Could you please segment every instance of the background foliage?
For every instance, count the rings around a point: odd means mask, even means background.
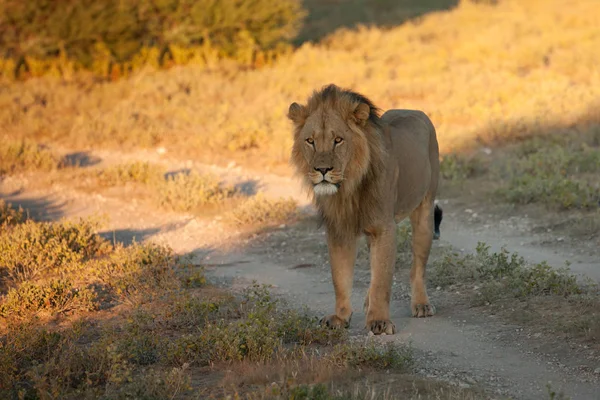
[[[91,69],[98,73],[107,74],[116,63],[129,68],[140,62],[162,65],[169,61],[182,62],[194,57],[205,61],[211,57],[235,57],[248,62],[260,51],[276,51],[296,35],[305,14],[298,0],[140,0],[29,0],[0,0],[0,55],[13,61],[14,74],[18,76],[35,68],[34,63],[43,64],[42,70],[49,69],[48,60],[58,63],[58,70],[80,68]]]

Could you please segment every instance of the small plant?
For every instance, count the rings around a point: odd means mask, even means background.
[[[391,369],[399,371],[406,371],[413,365],[413,356],[410,348],[397,345],[392,343],[388,343],[383,346],[372,343],[366,345],[352,344],[345,344],[337,345],[328,356],[328,360],[337,366],[379,369]]]
[[[235,224],[239,226],[246,225],[255,225],[259,224],[264,225],[274,224],[286,222],[293,218],[297,215],[297,203],[292,199],[279,199],[273,200],[266,198],[261,192],[255,196],[247,200],[228,214],[227,218]]]
[[[483,297],[478,298],[477,302],[482,303],[508,295],[516,297],[522,297],[544,295],[556,295],[566,297],[582,293],[583,289],[577,282],[576,277],[565,268],[555,269],[543,262],[529,267],[523,258],[516,253],[510,253],[504,248],[498,253],[490,253],[489,246],[484,243],[479,242],[476,249],[476,254],[462,257],[455,253],[445,255],[443,259],[436,263],[430,275],[430,282],[434,285],[446,286],[471,282],[480,282],[484,285],[482,289]]]
[[[0,200],[0,228],[5,225],[15,225],[20,223],[24,221],[25,217],[22,208],[19,208],[18,210],[11,207],[11,204],[8,204],[1,199]]]
[[[235,188],[221,185],[217,179],[211,176],[205,175],[201,175],[193,171],[188,174],[182,173],[167,177],[166,181],[159,187],[159,202],[161,206],[172,209],[176,211],[192,211],[203,205],[221,202],[232,197],[236,194]]]
[[[496,192],[510,202],[519,204],[540,203],[563,209],[596,209],[600,204],[600,187],[594,179],[589,177],[590,174],[595,175],[600,172],[600,150],[584,145],[574,148],[562,146],[551,146],[525,152],[524,156],[499,168],[500,175],[506,178],[508,182]]]
[[[113,186],[122,185],[131,182],[146,184],[152,184],[156,185],[161,183],[164,179],[164,172],[159,168],[148,162],[135,162],[128,164],[123,164],[101,170],[98,175],[98,178],[101,184],[109,186]]]
[[[74,310],[90,311],[96,309],[97,305],[95,299],[95,294],[90,290],[86,288],[75,288],[69,280],[53,280],[48,283],[41,285],[29,282],[25,282],[17,288],[10,289],[4,300],[0,306],[0,316],[4,317],[15,316],[23,316],[43,310],[58,313]]]
[[[64,162],[50,151],[29,140],[23,140],[19,141],[2,139],[0,142],[0,176],[4,175],[30,171],[51,171],[64,166]]]
[[[70,270],[81,269],[83,261],[104,253],[110,244],[95,233],[98,223],[91,220],[81,220],[77,222],[66,221],[61,223],[41,222],[28,221],[5,230],[0,230],[0,268],[4,269],[13,282],[22,282],[39,276],[44,273],[53,273],[62,274]]]
[[[443,156],[440,162],[440,172],[442,179],[452,181],[462,181],[476,176],[484,171],[485,167],[481,159],[477,157],[468,157],[454,153]]]
[[[177,260],[171,249],[152,243],[142,244],[134,243],[129,247],[117,246],[108,257],[96,261],[93,266],[93,270],[97,277],[119,297],[130,302],[144,302],[161,295],[166,291],[178,288],[180,283],[175,274],[175,267]]]

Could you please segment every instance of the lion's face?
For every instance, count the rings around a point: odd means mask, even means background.
[[[349,115],[341,115],[337,110],[321,108],[307,115],[304,107],[294,103],[290,107],[290,117],[296,124],[296,130],[292,155],[292,160],[299,171],[305,175],[307,181],[312,187],[316,196],[328,196],[335,195],[342,187],[352,190],[356,179],[364,174],[368,165],[368,146],[365,135],[361,128],[363,120],[357,117],[368,117],[368,107],[364,116],[365,109],[360,105]]]

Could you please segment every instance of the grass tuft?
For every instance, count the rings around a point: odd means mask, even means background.
[[[291,198],[270,199],[266,197],[260,192],[257,195],[247,200],[239,206],[227,214],[227,219],[237,226],[248,225],[258,225],[256,224],[269,225],[287,222],[297,216],[297,202]]]
[[[0,199],[0,230],[4,226],[15,225],[20,223],[24,221],[25,217],[22,208],[16,209],[12,208],[11,204],[5,202],[4,200]]]
[[[32,171],[51,171],[64,166],[64,162],[60,158],[50,151],[30,140],[12,140],[3,138],[0,142],[0,176]]]

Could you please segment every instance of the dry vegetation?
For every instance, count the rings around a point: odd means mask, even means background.
[[[589,224],[584,234],[597,236],[600,223],[600,135],[598,55],[600,9],[594,0],[575,0],[567,7],[559,0],[482,2],[462,1],[455,9],[430,13],[396,27],[389,24],[453,2],[432,0],[410,8],[380,13],[387,28],[374,26],[337,30],[317,43],[307,43],[269,66],[254,70],[225,60],[206,65],[196,64],[160,71],[148,66],[127,79],[101,83],[83,75],[46,76],[22,82],[2,82],[0,89],[0,176],[54,172],[57,179],[77,181],[77,188],[98,191],[127,186],[150,204],[177,212],[201,212],[215,205],[228,210],[223,220],[238,228],[286,223],[298,216],[294,200],[248,197],[214,177],[191,171],[173,173],[146,161],[101,168],[77,168],[40,143],[76,150],[95,148],[167,148],[167,154],[224,164],[233,159],[251,169],[286,173],[292,134],[285,114],[291,101],[302,101],[315,88],[331,82],[363,92],[382,108],[420,108],[430,115],[438,130],[444,180],[460,186],[469,181],[484,182],[485,194],[517,205],[537,203],[549,209],[577,211]],[[258,285],[234,296],[208,286],[201,268],[175,256],[170,249],[150,243],[126,246],[101,239],[95,221],[39,223],[0,200],[0,397],[17,398],[202,398],[227,395],[266,399],[303,399],[422,398],[459,399],[482,398],[475,390],[464,390],[411,376],[412,356],[409,348],[351,344],[342,332],[322,330],[310,314],[290,308]],[[481,243],[475,256],[446,255],[431,269],[430,284],[453,289],[460,286],[470,303],[513,319],[516,307],[523,324],[544,325],[549,331],[598,345],[600,338],[598,287],[577,282],[568,272],[541,264],[528,267],[516,254],[493,254]],[[325,19],[337,27],[365,17],[337,15],[313,19],[299,39],[317,37],[333,29],[322,24]],[[487,156],[458,152],[477,145],[494,146],[512,144]],[[410,228],[399,226],[399,256],[408,255]],[[397,381],[390,387],[376,372],[383,369]],[[321,3],[309,1],[310,9],[319,13]],[[365,4],[358,0],[348,1],[343,5]]]
[[[575,133],[592,123],[598,123],[598,76],[594,72],[598,63],[597,49],[600,45],[597,24],[600,12],[594,1],[578,0],[565,7],[561,1],[528,1],[506,0],[495,5],[477,4],[463,0],[455,10],[429,13],[420,19],[390,29],[368,28],[335,32],[318,44],[307,44],[271,67],[246,70],[224,63],[215,68],[188,66],[166,71],[147,71],[114,83],[96,84],[86,80],[62,80],[49,77],[6,85],[0,96],[0,122],[6,135],[55,142],[74,148],[103,146],[125,148],[163,146],[178,154],[222,162],[234,157],[241,161],[260,160],[261,170],[269,164],[287,162],[291,136],[285,113],[290,102],[304,99],[313,89],[330,82],[354,88],[368,95],[382,108],[402,107],[423,109],[431,116],[439,131],[441,149],[446,153],[477,141],[481,143],[505,142],[522,137],[563,130]]]
[[[253,285],[238,294],[230,294],[207,285],[202,268],[174,255],[169,248],[148,243],[127,246],[109,243],[94,232],[99,226],[92,221],[40,223],[13,217],[0,226],[0,268],[6,286],[0,299],[0,395],[4,398],[98,398],[113,399],[136,398],[204,398],[231,394],[264,398],[315,398],[318,392],[322,399],[361,398],[360,393],[377,393],[369,380],[372,372],[383,370],[397,377],[407,395],[417,397],[435,392],[443,398],[472,397],[478,392],[432,382],[410,385],[420,381],[410,375],[413,359],[411,349],[406,346],[350,343],[344,330],[331,330],[318,326],[317,318],[302,310],[294,309],[272,295],[266,286]],[[345,387],[348,377],[357,377],[359,370],[363,377],[350,390]],[[2,204],[3,214],[18,216]],[[241,375],[234,373],[244,369],[246,373]]]

